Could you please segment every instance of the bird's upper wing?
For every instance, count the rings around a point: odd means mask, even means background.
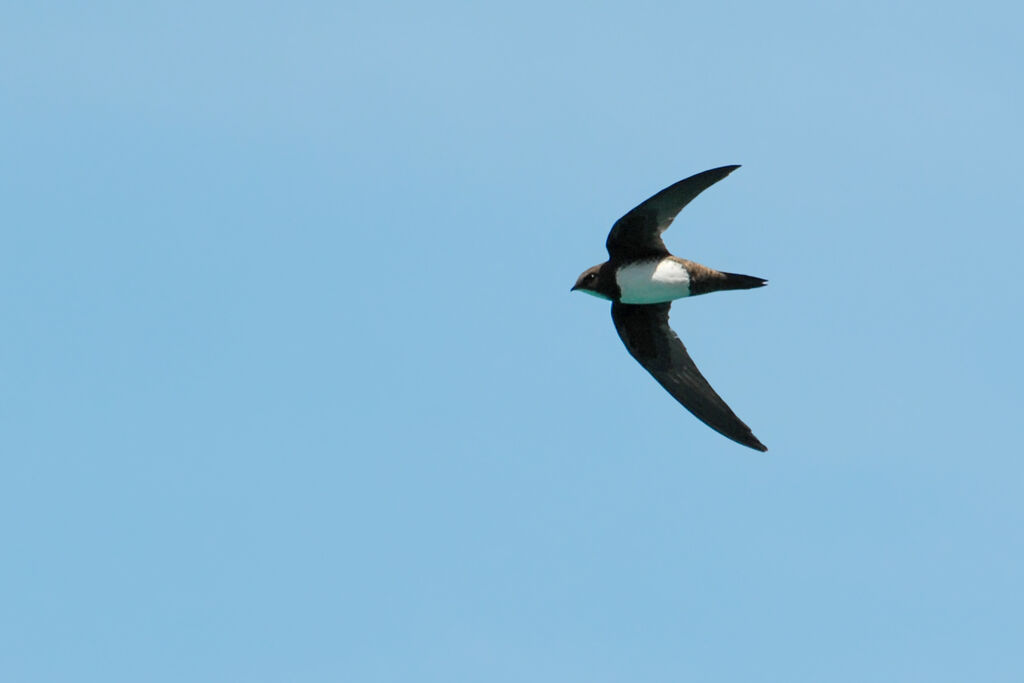
[[[682,180],[664,189],[643,202],[626,214],[615,223],[608,236],[606,246],[611,259],[631,260],[642,257],[668,255],[667,249],[659,236],[685,206],[707,188],[726,177],[740,166],[731,165],[705,171]]]
[[[732,440],[760,451],[767,451],[766,447],[755,437],[749,427],[739,419],[701,374],[687,352],[683,344],[668,324],[670,304],[636,305],[612,303],[612,317],[618,333],[631,355],[680,403],[705,424]]]

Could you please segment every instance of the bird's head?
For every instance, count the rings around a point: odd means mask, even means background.
[[[613,270],[605,263],[590,268],[583,272],[578,278],[571,291],[582,291],[588,294],[604,299],[613,300],[617,297],[618,293]]]

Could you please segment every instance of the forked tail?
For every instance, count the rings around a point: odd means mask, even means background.
[[[723,290],[746,289],[761,287],[767,284],[767,280],[762,278],[739,274],[731,273],[721,273],[725,276],[723,281],[719,283],[718,289]]]

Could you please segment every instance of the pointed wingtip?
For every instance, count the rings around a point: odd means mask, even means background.
[[[761,452],[765,452],[769,449],[748,429],[746,436],[742,440],[736,439],[739,443],[750,448]]]
[[[704,173],[716,178],[715,183],[729,176],[733,172],[741,167],[739,164],[733,164],[731,165],[726,165],[704,171]]]

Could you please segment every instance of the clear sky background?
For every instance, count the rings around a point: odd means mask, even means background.
[[[643,2],[7,3],[0,13],[0,673],[2,681],[203,682],[1024,681],[1024,448],[1022,444],[1024,57],[1020,3],[1004,2]],[[717,268],[769,278],[769,287],[677,302],[671,321],[707,377],[770,450],[763,455],[725,440],[685,412],[625,353],[603,301],[568,291],[580,271],[605,259],[604,240],[613,220],[658,189],[707,167],[744,165],[691,204],[665,237],[673,252]]]

